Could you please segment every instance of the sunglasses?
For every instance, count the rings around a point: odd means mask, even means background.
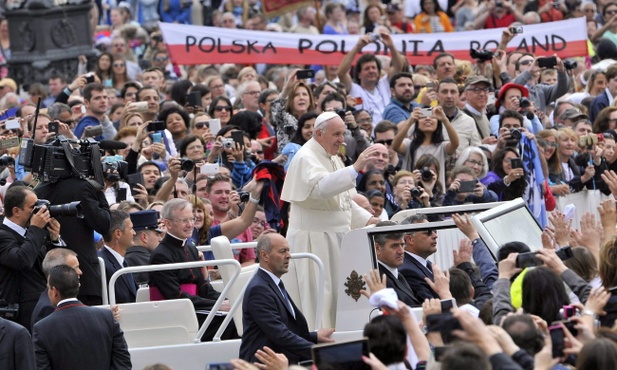
[[[263,154],[264,153],[263,150],[258,150],[254,152],[257,154]]]
[[[393,139],[389,139],[387,140],[378,140],[374,142],[377,144],[382,144],[387,146],[391,146],[393,142]]]
[[[519,64],[522,65],[528,65],[532,63],[534,61],[532,60],[523,60],[525,61],[520,61]]]
[[[205,127],[209,127],[209,122],[199,122],[195,123],[195,128],[198,129],[203,129]]]
[[[158,62],[166,61],[169,59],[166,57],[157,57],[153,59]]]
[[[231,112],[231,109],[233,109],[229,106],[215,106],[215,111],[218,112],[224,111]]]

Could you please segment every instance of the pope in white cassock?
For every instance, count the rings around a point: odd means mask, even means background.
[[[302,146],[292,160],[288,170],[282,192],[282,199],[291,203],[287,239],[293,253],[307,252],[315,254],[323,261],[325,269],[325,284],[323,313],[321,327],[335,328],[340,244],[344,235],[352,229],[362,227],[380,221],[372,217],[370,213],[353,202],[352,198],[356,193],[355,187],[358,171],[362,170],[368,162],[372,161],[377,150],[373,145],[361,153],[353,165],[345,167],[338,154],[340,146],[344,144],[344,135],[346,128],[344,121],[335,112],[324,112],[316,118],[312,138]],[[295,301],[309,322],[310,328],[316,328],[314,321],[316,312],[318,283],[318,267],[308,259],[294,260],[300,296]],[[291,268],[290,274],[295,273]]]

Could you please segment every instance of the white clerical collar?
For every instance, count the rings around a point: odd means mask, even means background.
[[[182,242],[182,244],[186,243],[186,241],[187,239],[180,238],[174,235],[168,231],[166,234],[166,235],[170,235],[169,236],[178,240]]]
[[[479,111],[474,108],[468,103],[466,103],[465,108],[474,114],[480,116],[481,116],[485,113]]]
[[[111,248],[107,245],[104,245],[104,246],[116,259],[120,265],[120,266],[124,266],[124,257],[118,253],[118,252]]]
[[[19,225],[13,222],[9,219],[6,217],[5,216],[3,223],[5,225],[22,236],[25,237],[27,230]]]
[[[396,280],[397,278],[398,280],[398,275],[399,273],[397,268],[393,268],[385,264],[380,261],[377,262],[385,268],[392,273]]]

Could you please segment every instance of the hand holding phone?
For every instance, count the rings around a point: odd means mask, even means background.
[[[526,253],[521,253],[517,256],[516,261],[516,265],[514,265],[518,268],[525,268],[539,266],[544,264],[545,263],[536,256],[538,252],[528,252]]]
[[[538,67],[543,68],[550,69],[554,68],[557,64],[557,58],[554,56],[550,57],[545,57],[537,58],[538,66]]]
[[[162,121],[153,121],[148,124],[147,129],[148,132],[152,132],[161,131],[166,129],[166,123]]]
[[[316,77],[315,76],[315,71],[311,69],[304,69],[306,70],[301,70],[297,71],[296,76],[297,79],[300,80],[312,78]]]

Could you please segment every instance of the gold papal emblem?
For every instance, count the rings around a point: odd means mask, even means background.
[[[345,291],[346,294],[351,297],[357,302],[361,295],[360,290],[365,289],[365,282],[359,274],[354,270],[353,270],[350,275],[346,280],[345,284],[344,284],[347,289]]]

